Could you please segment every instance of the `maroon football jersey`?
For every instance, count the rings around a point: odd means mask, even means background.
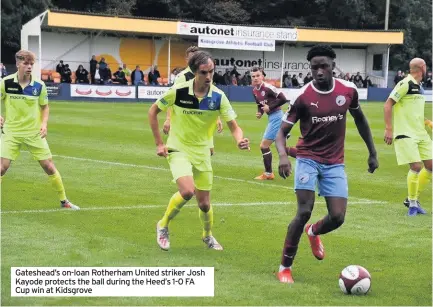
[[[287,100],[282,92],[281,92],[274,86],[265,82],[264,82],[258,87],[253,87],[253,94],[255,98],[258,109],[258,112],[264,113],[262,112],[264,111],[260,108],[264,105],[270,105],[270,112],[267,114],[269,115],[281,109],[281,105],[288,101]]]
[[[283,118],[284,121],[290,124],[294,124],[299,120],[300,124],[301,136],[297,143],[297,157],[311,159],[323,164],[340,164],[344,163],[344,144],[346,128],[346,114],[349,108],[354,109],[359,108],[358,95],[355,84],[351,82],[339,79],[334,79],[334,87],[329,91],[323,92],[314,87],[313,82],[311,82],[302,88],[298,97],[294,100],[289,109]]]

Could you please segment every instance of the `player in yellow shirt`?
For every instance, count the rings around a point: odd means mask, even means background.
[[[32,76],[32,71],[35,59],[34,54],[25,50],[21,50],[15,54],[16,64],[18,69],[17,73],[10,75],[1,80],[1,99],[5,106],[5,119],[1,115],[0,123],[4,133],[1,138],[1,177],[2,179],[11,164],[19,155],[22,148],[27,148],[35,160],[37,160],[48,175],[50,181],[59,198],[61,207],[74,210],[79,210],[80,208],[69,201],[66,197],[62,179],[53,162],[51,153],[46,138],[49,113],[47,90],[43,81],[37,79]]]
[[[170,199],[167,210],[162,218],[157,224],[157,244],[164,250],[168,250],[170,246],[168,229],[169,223],[179,212],[184,205],[195,195],[199,206],[199,215],[203,225],[203,232],[202,239],[208,247],[217,250],[222,250],[223,248],[212,235],[213,211],[210,202],[210,193],[213,181],[213,174],[209,149],[209,143],[212,138],[218,115],[227,123],[229,128],[240,149],[249,149],[249,140],[243,137],[243,132],[235,120],[236,115],[224,93],[213,85],[214,63],[211,56],[208,52],[198,51],[189,59],[189,66],[194,74],[195,78],[183,83],[175,85],[159,98],[151,107],[149,111],[149,121],[154,137],[157,148],[157,155],[167,158],[173,177],[177,184],[179,190]],[[162,111],[166,111],[170,108],[172,113],[171,126],[167,143],[163,143],[159,129],[157,115]]]
[[[424,116],[425,99],[423,95],[423,89],[420,83],[424,78],[426,74],[426,64],[424,60],[420,58],[415,58],[410,61],[410,74],[396,85],[386,102],[384,108],[384,118],[386,126],[384,140],[388,145],[394,144],[398,165],[408,164],[410,169],[407,176],[408,196],[404,203],[409,207],[408,216],[414,216],[427,213],[420,205],[419,200],[419,195],[430,183],[432,176],[432,141],[424,127],[424,123],[428,125],[428,120],[425,121]]]
[[[178,74],[175,79],[174,85],[186,82],[194,78],[194,74],[191,70],[189,66],[188,66]],[[196,46],[191,46],[186,49],[185,56],[186,54],[185,60],[188,65],[189,60],[194,54],[201,50]],[[170,124],[171,112],[169,108],[166,113],[166,119],[163,126],[163,132],[167,135],[170,129]],[[223,131],[223,126],[221,121],[219,117],[218,118],[216,127],[219,134]],[[213,136],[209,146],[212,156],[214,153],[214,147]]]

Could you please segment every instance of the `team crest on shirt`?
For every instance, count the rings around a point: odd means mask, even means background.
[[[208,108],[211,110],[215,110],[216,109],[216,105],[215,101],[211,100],[210,100],[208,104]]]
[[[32,94],[35,96],[37,96],[39,92],[37,88],[33,88],[32,90]]]
[[[340,95],[338,96],[337,96],[336,100],[336,104],[339,106],[341,106],[345,104],[346,103],[346,99],[345,96],[341,95]]]

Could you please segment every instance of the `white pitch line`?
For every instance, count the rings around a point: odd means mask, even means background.
[[[74,160],[91,162],[112,165],[130,167],[141,168],[153,170],[170,171],[168,168],[148,166],[146,165],[142,165],[127,163],[109,161],[77,157],[61,155],[53,155],[53,157],[57,157],[62,158]],[[264,182],[248,180],[229,177],[226,177],[214,175],[214,179],[215,178],[226,180],[246,183],[264,186],[265,187],[273,187],[291,190],[294,188],[287,186],[269,183],[269,182],[264,183]],[[351,197],[352,200],[358,201],[362,201],[376,203],[387,203],[370,199]],[[27,152],[29,151],[24,151]],[[349,201],[350,204],[350,199]]]
[[[79,210],[82,211],[94,211],[117,210],[126,210],[145,209],[164,208],[167,206],[161,205],[136,205],[134,206],[125,206],[103,207],[84,207]],[[288,205],[290,202],[263,202],[241,203],[216,203],[211,205],[219,207],[252,206],[257,206],[280,205]],[[54,209],[46,209],[26,210],[0,211],[1,214],[10,214],[33,213],[40,213],[63,212],[71,212],[74,210],[70,210],[59,208]],[[361,201],[353,201],[348,203],[348,205],[359,204],[383,204],[387,202],[375,201],[371,202]],[[197,205],[189,204],[184,207],[197,207]],[[318,204],[324,204],[323,200],[315,203]]]

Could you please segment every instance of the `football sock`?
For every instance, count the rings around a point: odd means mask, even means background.
[[[315,236],[315,234],[313,232],[313,225],[309,227],[308,231],[308,235],[311,236]]]
[[[419,199],[419,196],[421,192],[423,192],[426,187],[430,184],[432,177],[432,172],[428,170],[425,168],[424,168],[420,171],[418,181],[419,184],[418,189],[416,196],[416,199]]]
[[[266,173],[272,173],[272,153],[270,149],[271,148],[264,148],[266,149],[261,148],[265,170]]]
[[[165,213],[163,217],[160,221],[159,223],[160,227],[167,227],[170,221],[179,213],[181,209],[188,201],[184,199],[183,198],[180,193],[181,192],[176,192],[171,198]]]
[[[201,220],[203,227],[203,238],[207,237],[212,235],[211,228],[212,230],[213,220],[213,210],[212,205],[207,212],[205,212],[200,209],[199,210],[199,216]]]
[[[291,267],[297,252],[298,247],[297,245],[293,246],[291,244],[288,240],[285,240],[282,256],[281,264],[280,269],[282,265],[284,268],[289,268]]]
[[[60,201],[62,201],[66,200],[66,196],[64,187],[61,176],[57,170],[56,171],[53,175],[48,175],[49,179],[50,182],[53,188],[57,193]]]
[[[417,197],[419,186],[419,173],[411,170],[410,169],[407,176],[408,196],[409,201],[418,199],[417,198]],[[412,205],[413,204],[409,205],[412,206]]]
[[[280,272],[281,272],[286,269],[291,269],[291,267],[286,267],[280,264],[279,271]]]

